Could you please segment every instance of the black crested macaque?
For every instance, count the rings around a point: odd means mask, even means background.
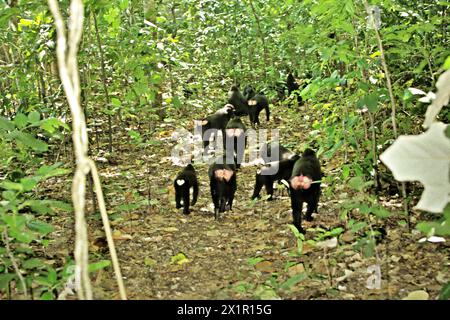
[[[293,73],[289,73],[287,78],[286,85],[286,86],[288,90],[288,96],[289,96],[294,92],[295,96],[296,95],[299,106],[302,102],[302,98],[298,91],[296,92],[293,91],[295,91],[300,89],[300,85],[296,82],[294,76],[291,74]]]
[[[251,85],[247,85],[244,89],[243,91],[243,95],[244,97],[247,101],[255,95],[256,93],[254,89]]]
[[[208,141],[213,133],[217,134],[219,130],[222,131],[224,147],[225,145],[225,141],[226,137],[225,133],[225,129],[229,121],[232,116],[234,111],[234,107],[230,104],[226,104],[224,107],[218,110],[213,114],[208,116],[204,119],[200,121],[202,128],[201,132],[202,134],[203,144],[204,148],[208,147],[210,142]]]
[[[260,124],[259,117],[260,112],[264,109],[265,109],[266,117],[266,121],[269,121],[270,115],[269,104],[268,100],[265,96],[265,95],[258,93],[248,100],[248,106],[250,121],[252,125],[258,125]]]
[[[228,103],[234,106],[234,111],[235,115],[240,116],[247,115],[249,114],[248,105],[247,101],[239,90],[239,88],[235,85],[233,85],[230,89],[229,93],[228,94]]]
[[[273,200],[273,183],[276,181],[281,182],[281,180],[288,181],[292,174],[292,170],[295,163],[299,158],[297,154],[288,159],[278,161],[270,162],[265,165],[260,169],[257,170],[256,177],[255,185],[253,194],[251,198],[254,199],[259,198],[260,192],[264,185],[266,189],[266,192],[269,196],[268,200],[270,201]]]
[[[289,150],[283,146],[277,141],[272,141],[262,145],[259,152],[259,157],[263,159],[265,163],[289,159],[294,156],[295,156],[295,153]]]
[[[219,218],[219,213],[228,210],[232,210],[232,204],[237,187],[236,170],[234,163],[228,164],[226,162],[226,157],[217,160],[210,165],[208,173],[210,181],[210,187],[211,195],[214,205],[215,220]]]
[[[312,213],[317,212],[320,193],[320,181],[322,177],[322,174],[319,161],[316,156],[314,151],[308,148],[304,151],[302,156],[294,165],[289,183],[290,185],[290,194],[293,219],[293,223],[300,233],[305,233],[301,225],[301,217],[303,205],[303,201],[307,203],[307,211],[305,216],[307,221],[312,221]]]
[[[183,207],[183,213],[187,215],[191,212],[189,209],[190,205],[195,205],[197,201],[199,190],[198,182],[195,169],[191,164],[188,164],[177,176],[174,182],[175,191],[176,209]],[[193,196],[192,203],[190,204],[190,188],[193,188]],[[184,202],[181,205],[181,199]]]
[[[239,169],[242,162],[244,158],[244,154],[247,142],[246,139],[246,126],[239,117],[233,116],[226,126],[226,139],[227,137],[225,148],[227,156],[229,153],[234,159],[237,169]]]

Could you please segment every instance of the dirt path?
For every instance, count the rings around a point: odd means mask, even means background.
[[[401,299],[411,291],[425,289],[435,300],[444,281],[448,280],[449,244],[416,243],[422,235],[408,232],[397,224],[398,217],[389,218],[386,224],[387,235],[377,246],[382,276],[381,289],[367,290],[368,277],[367,268],[377,263],[376,257],[364,258],[362,250],[357,248],[358,237],[345,230],[339,237],[339,244],[327,251],[304,241],[302,256],[297,255],[297,240],[288,226],[291,222],[290,201],[286,194],[271,202],[261,201],[252,207],[249,199],[253,190],[255,167],[242,168],[238,173],[238,188],[233,212],[226,212],[218,222],[213,219],[206,164],[195,165],[200,180],[200,196],[190,215],[185,216],[175,208],[173,191],[170,187],[179,168],[162,159],[170,155],[170,145],[154,146],[149,150],[132,149],[124,143],[124,150],[117,151],[120,155],[117,165],[102,165],[100,169],[109,204],[119,257],[130,299],[336,299]],[[320,202],[319,213],[311,223],[304,222],[305,228],[311,228],[306,235],[306,240],[320,240],[325,231],[346,226],[339,218],[340,212],[339,203],[353,195],[341,185],[340,191],[330,190],[324,192]],[[289,111],[290,117],[285,117],[285,110],[274,110],[275,125],[281,128],[283,142],[301,144],[303,133],[295,135],[285,131],[285,127],[302,128],[299,112]],[[118,298],[116,287],[111,270],[94,275],[96,298]],[[102,234],[100,222],[90,220],[91,248],[94,259],[109,259],[105,245],[93,239]],[[155,178],[151,182],[151,198],[154,204],[148,212],[146,205],[137,209],[118,210],[119,206],[135,203],[148,197],[147,170],[148,162]],[[324,163],[324,171],[329,174],[337,169],[336,164]],[[166,124],[161,135],[168,136],[175,127]],[[67,233],[61,233],[61,237],[68,237]],[[309,127],[302,132],[309,132]]]

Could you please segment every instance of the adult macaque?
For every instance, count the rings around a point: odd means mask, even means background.
[[[270,116],[269,103],[267,98],[262,94],[257,94],[248,100],[248,106],[250,121],[252,125],[252,126],[260,124],[259,117],[260,112],[264,109],[265,109],[266,117],[266,121],[269,121]]]
[[[228,94],[228,103],[234,106],[235,110],[234,111],[235,115],[240,116],[247,115],[249,114],[248,105],[247,101],[239,90],[239,88],[235,85],[233,85],[230,89],[229,93]]]
[[[216,141],[217,139],[218,130],[222,131],[224,147],[226,138],[225,133],[225,129],[229,121],[232,116],[234,111],[234,107],[230,104],[226,104],[224,107],[218,110],[214,114],[207,116],[204,120],[196,121],[196,125],[201,125],[201,131],[203,142],[204,149],[208,147],[210,142],[210,138],[213,133],[216,135]]]
[[[189,206],[190,208],[190,189],[193,188],[193,198],[191,206],[196,204],[197,200],[199,191],[198,182],[195,169],[191,164],[188,164],[177,176],[174,182],[175,193],[176,207],[178,209],[183,207],[183,213],[187,215],[190,213]],[[181,199],[183,203],[181,205]]]
[[[268,99],[264,96],[266,95],[260,93],[256,94],[255,90],[251,85],[247,85],[244,89],[243,96],[247,100],[248,106],[248,111],[250,122],[252,126],[259,125],[259,115],[262,110],[265,109],[266,115],[266,120],[269,121],[270,112]]]
[[[233,116],[226,126],[226,144],[225,146],[226,154],[234,158],[235,163],[238,170],[244,158],[244,154],[246,145],[246,127],[239,117]]]
[[[307,202],[307,211],[305,217],[307,221],[312,221],[312,213],[317,212],[320,195],[320,181],[322,177],[322,174],[319,161],[316,156],[314,151],[310,149],[306,149],[303,153],[302,157],[295,163],[292,171],[292,175],[289,182],[290,186],[290,195],[293,219],[293,223],[300,232],[305,233],[301,225],[301,218],[303,203]]]
[[[289,159],[297,154],[289,150],[283,146],[277,141],[272,141],[262,145],[259,152],[259,157],[263,159],[265,163],[282,160]]]
[[[226,157],[219,159],[215,162],[210,165],[208,173],[209,174],[211,195],[214,205],[214,209],[215,219],[219,219],[219,213],[224,212],[227,210],[231,210],[235,192],[237,188],[236,169],[235,165],[226,163]]]
[[[266,163],[262,168],[257,170],[255,185],[253,194],[252,199],[259,198],[260,192],[264,185],[266,189],[266,192],[269,196],[268,201],[273,200],[273,183],[276,181],[280,182],[283,180],[288,181],[292,174],[292,170],[295,163],[299,158],[299,156],[295,155],[288,159]]]

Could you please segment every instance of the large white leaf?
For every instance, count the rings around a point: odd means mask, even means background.
[[[450,141],[445,135],[444,131],[448,125],[440,122],[432,123],[426,132],[419,135],[401,136],[379,157],[383,162],[393,173],[396,180],[401,181],[420,181],[424,186],[424,191],[420,200],[416,207],[418,209],[436,213],[441,212],[450,200],[449,194],[450,192],[449,171],[450,165]]]
[[[433,102],[428,108],[425,116],[425,120],[423,125],[426,129],[432,124],[442,108],[448,104],[450,99],[450,68],[440,76],[436,84],[437,90],[436,97]]]

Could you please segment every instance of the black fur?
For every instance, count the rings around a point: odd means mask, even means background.
[[[208,175],[209,175],[211,196],[214,204],[215,219],[218,219],[220,212],[224,212],[227,210],[231,210],[235,192],[237,188],[236,169],[235,164],[226,164],[225,159],[221,159],[223,163],[218,163],[219,161],[214,162],[209,168]],[[228,181],[218,179],[215,175],[216,170],[223,170],[223,169],[232,171],[233,173],[230,180]]]
[[[300,87],[295,81],[295,79],[291,72],[290,74],[289,72],[286,83],[286,86],[288,90],[288,96],[289,96],[295,91],[300,89]],[[302,102],[302,98],[301,95],[297,92],[295,92],[299,106]]]
[[[227,155],[232,152],[231,156],[234,158],[237,170],[242,162],[244,158],[244,154],[247,143],[246,134],[246,127],[239,117],[235,116],[227,123],[226,129],[227,143],[232,142],[233,148],[230,149],[229,150],[225,144],[225,148]],[[233,135],[230,136],[229,132],[230,133],[229,129],[241,129],[243,133],[239,136]]]
[[[267,98],[262,94],[258,93],[248,100],[248,105],[249,115],[250,121],[252,125],[258,125],[260,124],[259,117],[260,112],[264,109],[265,109],[266,117],[266,121],[269,121],[270,117],[269,103]]]
[[[268,201],[273,200],[273,183],[276,181],[280,182],[282,180],[288,181],[291,176],[293,167],[295,163],[299,158],[299,156],[295,155],[289,159],[279,161],[271,162],[267,164],[263,167],[259,169],[256,175],[254,191],[252,197],[252,199],[258,198],[261,190],[264,185],[269,196]],[[269,174],[265,174],[271,169],[275,169],[277,173]]]
[[[235,110],[234,111],[235,115],[240,116],[247,115],[249,114],[248,105],[247,101],[239,90],[239,88],[235,85],[233,85],[230,89],[229,93],[228,94],[228,103],[234,106]]]
[[[229,107],[225,106],[217,111],[213,114],[206,117],[203,121],[207,121],[207,123],[203,125],[201,130],[202,134],[204,148],[207,148],[209,144],[209,139],[214,130],[215,130],[216,135],[219,130],[222,131],[223,138],[223,142],[225,145],[225,129],[229,121],[233,114],[233,109]],[[210,129],[211,131],[206,132]]]
[[[288,159],[296,154],[294,154],[294,153],[283,146],[278,143],[280,142],[275,141],[271,141],[273,142],[265,143],[261,148],[259,154],[260,158],[262,158],[266,163],[270,162],[283,160]],[[278,152],[278,157],[275,157],[275,152]]]
[[[195,169],[191,164],[189,164],[179,173],[174,182],[175,192],[176,208],[180,208],[183,207],[183,214],[190,214],[189,206],[190,208],[190,188],[193,187],[193,199],[191,205],[195,205],[197,201],[199,189],[198,182]],[[183,179],[184,183],[180,185],[176,182]],[[181,205],[181,200],[183,200],[183,205]]]
[[[290,181],[290,195],[293,219],[293,223],[301,233],[305,233],[301,225],[301,217],[303,205],[303,201],[307,203],[306,221],[311,221],[313,212],[317,212],[320,195],[320,182],[311,184],[310,188],[305,190],[304,189],[296,190],[292,187],[292,180],[293,178],[301,175],[306,176],[315,181],[321,180],[322,174],[319,161],[316,156],[314,151],[310,149],[306,149],[301,157],[294,165]]]
[[[247,101],[255,95],[255,91],[253,87],[251,85],[247,85],[244,89],[243,91],[243,95],[244,97]]]

